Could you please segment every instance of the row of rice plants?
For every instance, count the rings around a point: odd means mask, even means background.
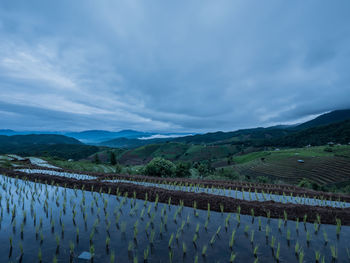
[[[338,219],[338,225],[323,225],[321,216],[312,224],[306,222],[306,216],[302,222],[288,220],[288,213],[279,219],[271,219],[269,213],[264,217],[256,217],[253,209],[250,216],[241,215],[239,207],[235,213],[212,212],[209,203],[206,211],[199,210],[195,201],[192,208],[187,207],[181,202],[177,205],[159,203],[158,198],[153,202],[149,202],[146,193],[145,200],[138,200],[132,189],[127,193],[116,192],[102,193],[102,189],[97,189],[93,192],[77,189],[68,189],[53,185],[36,183],[0,176],[0,242],[5,245],[0,247],[0,261],[43,262],[72,261],[84,251],[88,251],[92,256],[92,261],[101,262],[160,262],[241,262],[245,260],[251,262],[272,262],[276,261],[297,262],[328,262],[335,260],[342,262],[349,260],[348,247],[350,236],[350,228],[343,225]]]

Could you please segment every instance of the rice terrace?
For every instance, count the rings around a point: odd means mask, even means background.
[[[187,1],[143,0],[73,0],[46,1],[42,0],[1,0],[0,9],[0,263],[298,263],[350,263],[350,29],[350,0],[328,1],[324,0],[292,1],[260,0]]]
[[[154,177],[150,176],[92,172],[56,167],[39,158],[25,158],[15,155],[1,155],[2,164],[8,168],[1,168],[1,237],[2,245],[1,261],[40,262],[81,261],[85,250],[88,260],[99,262],[240,262],[244,260],[254,262],[328,262],[333,261],[344,262],[349,259],[350,215],[350,195],[316,191],[292,185],[223,180]]]

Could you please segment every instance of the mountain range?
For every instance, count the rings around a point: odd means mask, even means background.
[[[163,133],[147,132],[131,130],[124,130],[113,132],[114,131],[98,130],[90,130],[78,132],[74,132],[66,131],[68,132],[56,131],[16,131],[9,129],[0,129],[0,135],[5,135],[9,136],[20,135],[43,134],[51,134],[62,135],[74,138],[85,144],[97,145],[105,141],[108,141],[114,139],[121,138],[134,139],[143,138],[139,140],[141,141],[145,140],[149,138],[164,137],[176,137],[181,136],[188,135],[188,133]]]
[[[317,145],[324,144],[330,141],[342,143],[348,143],[350,140],[350,109],[345,110],[338,110],[327,113],[307,122],[297,125],[288,126],[282,125],[264,128],[260,127],[251,129],[245,129],[229,132],[225,132],[219,131],[210,133],[189,135],[183,134],[174,134],[164,133],[159,136],[155,133],[130,130],[124,130],[116,132],[97,130],[92,130],[80,132],[49,132],[49,134],[38,134],[41,132],[18,132],[11,130],[0,130],[0,152],[25,153],[29,153],[35,149],[40,149],[39,153],[60,148],[64,152],[59,156],[64,156],[70,151],[76,151],[75,157],[80,158],[97,151],[102,147],[123,148],[135,148],[146,145],[170,142],[189,144],[224,145],[228,144],[233,145],[241,145],[257,147],[268,146],[303,146],[309,144]],[[76,153],[85,150],[85,145],[89,150],[85,153]],[[89,146],[94,144],[94,149]]]
[[[99,145],[121,148],[134,148],[149,144],[160,143],[169,141],[174,142],[198,144],[225,144],[229,143],[233,144],[252,143],[255,145],[267,144],[268,145],[280,144],[284,145],[283,140],[284,136],[288,136],[290,142],[292,137],[301,139],[303,133],[300,132],[308,129],[315,128],[337,123],[341,123],[341,125],[344,129],[343,134],[347,133],[346,123],[342,122],[350,119],[350,109],[338,110],[323,114],[312,120],[296,125],[280,125],[264,128],[261,127],[249,129],[245,129],[229,132],[222,132],[222,131],[178,137],[174,138],[141,140],[136,138],[117,138],[99,143]],[[321,129],[323,133],[327,130]],[[333,136],[328,138],[331,139],[336,137]],[[330,132],[329,128],[326,132]],[[313,130],[314,134],[317,130]],[[327,136],[323,136],[323,138],[327,138]],[[297,144],[295,141],[293,145]],[[333,128],[338,126],[334,125]]]

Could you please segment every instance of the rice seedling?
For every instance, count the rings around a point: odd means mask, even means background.
[[[284,222],[286,223],[288,219],[288,216],[286,211],[284,209],[283,214],[284,212]]]
[[[281,232],[282,220],[283,219],[279,219],[278,222],[278,228],[279,232]]]
[[[150,239],[149,240],[151,245],[153,245],[155,235],[155,231],[153,230],[152,230],[150,235]]]
[[[11,235],[9,239],[10,248],[14,247],[13,246],[13,238]]]
[[[148,261],[149,251],[149,246],[147,246],[147,247],[143,252],[143,259],[146,263]]]
[[[182,245],[183,255],[185,255],[187,251],[187,248],[185,243],[183,241]]]
[[[39,246],[38,254],[38,258],[39,262],[42,262],[42,252],[40,247]]]
[[[44,238],[42,231],[40,233],[40,244],[43,244]]]
[[[323,235],[325,244],[329,243],[328,242],[328,236],[326,232],[327,231],[323,231]]]
[[[92,258],[94,258],[95,253],[95,249],[93,244],[91,244],[89,250],[90,253]]]
[[[300,249],[298,257],[299,259],[299,263],[303,263],[304,261],[304,257],[305,255],[302,249],[301,251]]]
[[[174,234],[172,233],[169,239],[168,246],[168,248],[171,248],[171,246],[174,236]]]
[[[253,245],[254,242],[254,237],[255,231],[253,230],[251,230],[251,234],[250,241]]]
[[[270,247],[273,249],[275,245],[276,237],[274,236],[272,236],[271,240]]]
[[[236,253],[235,255],[232,251],[230,257],[229,261],[230,263],[234,262],[234,261],[236,257]]]
[[[280,258],[280,243],[278,243],[277,248],[275,255],[275,258],[278,262]]]
[[[221,230],[221,226],[220,225],[216,231],[216,234],[218,237]]]
[[[305,226],[307,219],[307,214],[305,214],[303,218],[303,222]]]
[[[265,229],[265,234],[266,240],[268,238],[270,229],[268,225],[267,225]]]
[[[288,246],[290,245],[291,233],[291,232],[288,227],[286,234],[286,235]]]
[[[315,251],[315,261],[318,262],[320,261],[321,256],[320,251]]]
[[[257,257],[259,246],[260,245],[256,245],[253,250],[254,257]]]
[[[235,239],[235,237],[236,231],[234,230],[233,229],[229,243],[230,250],[231,249],[232,249]]]
[[[245,225],[244,229],[244,233],[247,237],[248,236],[249,226],[247,225]]]
[[[201,253],[204,258],[206,255],[207,247],[205,244],[202,249],[202,252]]]
[[[107,236],[105,242],[107,252],[108,250],[109,252],[110,244],[110,237]]]
[[[307,244],[309,244],[311,240],[311,235],[309,231],[307,230],[306,234],[306,238]]]
[[[336,233],[338,240],[339,238],[339,237],[341,229],[341,220],[337,218],[336,219]]]
[[[55,236],[56,243],[57,249],[60,245],[60,239],[58,235]]]
[[[208,218],[205,222],[204,227],[206,231],[208,226],[209,221]]]
[[[337,259],[338,255],[337,248],[333,245],[330,246],[330,247],[332,258],[334,261]]]
[[[198,235],[195,233],[193,237],[193,240],[192,241],[195,247],[196,247],[196,242],[198,238]]]
[[[22,257],[24,252],[23,251],[23,246],[22,242],[19,243],[20,253],[21,257]]]
[[[213,246],[215,242],[215,235],[216,237],[215,233],[210,240],[210,245]]]

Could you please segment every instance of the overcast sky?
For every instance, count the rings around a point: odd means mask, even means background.
[[[324,112],[336,109],[350,108],[350,0],[325,1],[283,1],[261,0],[223,1],[183,1],[83,0],[79,1],[65,0],[53,1],[1,0],[0,8],[0,129],[35,130],[134,129],[148,131],[174,131],[197,132],[224,130],[298,122]]]

